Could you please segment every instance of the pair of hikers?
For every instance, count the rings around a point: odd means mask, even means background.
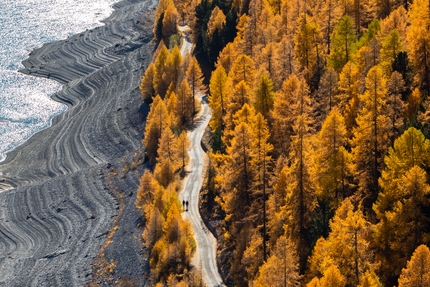
[[[188,211],[188,201],[184,201],[184,199],[182,202],[184,209],[186,205],[186,207],[185,211]]]

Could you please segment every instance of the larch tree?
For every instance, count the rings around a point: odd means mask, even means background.
[[[400,34],[395,28],[382,40],[381,57],[381,65],[386,75],[390,75],[392,71],[392,65],[400,52],[404,51],[403,44],[401,40]]]
[[[318,240],[311,258],[309,269],[310,275],[318,276],[318,274],[326,274],[327,270],[332,266],[337,266],[342,274],[345,276],[346,282],[349,286],[357,286],[361,277],[369,270],[373,269],[373,256],[370,247],[370,240],[371,236],[370,229],[370,225],[365,219],[363,214],[360,209],[356,210],[348,197],[337,210],[333,218],[330,223],[331,231],[326,240],[322,238]]]
[[[253,54],[255,47],[257,43],[257,13],[255,10],[255,5],[253,5],[253,7],[252,12],[249,13],[249,17],[245,18],[243,18],[244,22],[243,31],[243,49],[243,53],[252,58],[256,55]],[[251,4],[248,5],[251,6]]]
[[[212,133],[215,134],[219,128],[221,131],[224,127],[224,117],[226,113],[227,102],[228,90],[227,80],[228,80],[225,70],[222,65],[221,65],[216,68],[212,74],[210,81],[209,88],[210,93],[209,96],[209,105],[212,110],[212,116],[209,124],[211,128]]]
[[[320,131],[314,137],[313,141],[314,145],[313,162],[311,173],[319,203],[320,217],[322,232],[324,236],[328,236],[328,230],[329,220],[333,212],[344,198],[352,193],[353,187],[352,177],[353,173],[352,155],[344,148],[347,142],[347,133],[344,119],[336,107],[330,113],[324,122]]]
[[[393,71],[387,83],[387,90],[388,94],[387,99],[387,113],[390,119],[390,123],[391,129],[390,134],[390,138],[392,142],[399,134],[404,124],[406,112],[406,104],[402,99],[402,95],[406,89],[405,82],[402,76],[398,71]]]
[[[324,73],[319,84],[318,90],[316,92],[315,97],[316,105],[316,109],[319,115],[316,120],[317,127],[319,127],[330,112],[336,105],[336,96],[338,93],[338,81],[339,75],[332,69],[327,69]]]
[[[428,196],[430,193],[430,187],[427,180],[427,173],[420,167],[414,165],[401,179],[401,186],[397,191],[399,194],[399,199],[395,204],[391,212],[386,212],[387,218],[391,223],[393,227],[392,234],[395,238],[391,243],[391,248],[397,254],[399,261],[396,263],[403,265],[412,253],[414,247],[424,243],[428,243],[428,238],[430,234],[427,228],[430,219],[425,210],[429,207]]]
[[[207,26],[208,26],[208,36],[212,39],[213,34],[218,30],[218,33],[222,31],[223,25],[225,25],[226,19],[226,17],[221,9],[217,6],[212,10]]]
[[[163,99],[170,83],[166,81],[166,72],[165,70],[166,64],[170,54],[164,43],[162,43],[156,58],[155,61],[155,73],[153,79],[153,83],[156,94],[159,94]]]
[[[335,24],[339,22],[340,18],[342,17],[342,13],[340,3],[340,1],[336,0],[326,0],[328,1],[323,1],[322,6],[319,10],[316,16],[318,23],[321,28],[321,31],[323,35],[325,50],[325,54],[329,54],[331,47],[331,37],[333,32],[335,28]]]
[[[300,7],[299,1],[285,0],[283,0],[281,4],[281,9],[282,29],[282,33],[288,38],[290,38],[294,33],[296,29],[297,21],[301,11],[299,5]]]
[[[260,267],[258,276],[254,282],[254,286],[256,287],[275,286],[292,287],[300,286],[301,277],[299,274],[298,258],[294,250],[293,244],[291,242],[286,236],[281,236],[277,241],[272,254],[266,262]]]
[[[293,129],[295,134],[292,138],[291,146],[290,150],[291,162],[289,166],[285,166],[285,172],[288,176],[288,184],[286,187],[287,200],[286,211],[288,217],[287,226],[287,235],[294,240],[297,244],[300,265],[300,269],[303,271],[305,267],[309,246],[310,239],[308,231],[311,226],[311,220],[317,203],[310,175],[310,154],[312,151],[310,143],[310,123],[312,122],[308,114],[304,113],[299,115],[295,121]]]
[[[226,114],[224,118],[225,127],[224,134],[225,138],[224,139],[225,144],[227,144],[231,138],[227,135],[233,131],[234,131],[235,126],[233,118],[236,113],[246,105],[251,105],[252,93],[251,88],[247,85],[245,81],[241,81],[234,86],[230,93],[227,94],[226,103]]]
[[[407,105],[406,112],[409,123],[414,124],[417,122],[417,118],[419,111],[421,103],[424,102],[423,95],[420,90],[419,88],[415,88],[409,96],[407,100]]]
[[[364,275],[362,275],[360,279],[360,284],[357,286],[360,287],[383,287],[383,285],[373,269],[372,269],[365,271]]]
[[[182,58],[180,50],[178,46],[174,46],[167,59],[165,64],[166,82],[168,82],[170,86],[172,84],[171,89],[172,91],[176,91],[177,87],[178,84],[181,79],[180,80],[181,72]]]
[[[200,66],[195,57],[192,57],[186,72],[186,78],[188,82],[191,92],[190,97],[191,95],[192,107],[192,116],[194,117],[196,113],[196,106],[195,101],[198,94],[198,93],[202,93],[203,95],[206,91],[206,88],[203,82],[203,75]]]
[[[179,167],[180,163],[179,154],[177,146],[177,141],[169,125],[163,129],[159,142],[159,146],[157,152],[157,164],[154,171],[154,176],[157,180],[163,187],[167,188],[168,185],[174,181],[174,174]]]
[[[153,199],[145,205],[145,216],[146,222],[145,229],[142,235],[144,243],[147,248],[152,248],[158,240],[162,237],[163,233],[162,229],[164,222],[164,217],[162,213],[164,206],[163,198],[165,195],[165,190],[156,180],[153,182],[154,192]],[[151,251],[151,258],[153,255]]]
[[[335,71],[340,72],[345,64],[351,59],[354,52],[354,44],[357,38],[354,29],[354,24],[352,19],[348,15],[344,15],[340,20],[335,27],[332,37],[331,41],[332,41],[330,53],[328,59],[328,66],[333,68]]]
[[[267,261],[267,229],[266,224],[267,220],[266,199],[266,195],[268,194],[269,172],[271,165],[271,158],[270,154],[273,149],[273,145],[269,142],[270,132],[266,121],[264,117],[261,113],[257,113],[253,122],[252,129],[253,133],[252,150],[252,155],[251,164],[255,167],[256,173],[254,179],[254,193],[258,194],[262,194],[263,228],[262,236],[263,248],[263,260]]]
[[[179,15],[175,5],[173,1],[170,1],[170,2],[165,11],[164,11],[162,23],[162,33],[164,37],[164,39],[168,40],[171,36],[177,33],[177,27]]]
[[[251,162],[252,154],[252,132],[249,125],[245,123],[242,123],[234,128],[234,135],[229,146],[227,146],[227,154],[229,157],[226,167],[227,169],[222,178],[218,180],[223,182],[222,184],[226,193],[224,197],[227,204],[227,213],[232,220],[236,221],[243,218],[250,207],[251,203],[251,199],[252,185],[255,174],[255,170],[252,166]]]
[[[291,39],[284,35],[281,40],[277,43],[275,45],[274,62],[273,67],[274,65],[275,74],[272,79],[274,83],[275,89],[278,90],[281,88],[283,82],[292,74],[296,71],[297,64],[295,59],[294,52],[294,43]]]
[[[254,94],[254,104],[256,111],[260,113],[267,118],[272,109],[274,104],[275,94],[272,80],[264,73],[260,77],[258,83],[257,88]]]
[[[177,109],[178,116],[180,120],[181,125],[183,126],[191,121],[191,119],[193,116],[192,111],[193,113],[193,108],[189,108],[195,103],[191,100],[191,90],[188,83],[186,79],[184,79],[180,84],[177,91]]]
[[[162,236],[163,232],[162,229],[164,222],[164,218],[160,212],[157,208],[154,208],[153,210],[146,214],[147,222],[145,226],[145,229],[142,236],[144,240],[146,248],[152,248],[155,244]]]
[[[259,266],[261,266],[265,261],[263,258],[262,237],[256,229],[251,230],[252,235],[246,239],[247,243],[246,249],[244,251],[240,262],[241,264],[241,268],[246,271],[246,278],[244,278],[247,282],[251,282],[256,276],[258,272]]]
[[[155,38],[159,41],[162,40],[163,34],[163,22],[165,15],[165,13],[169,6],[170,5],[174,4],[172,0],[160,0],[158,4],[155,12],[154,29],[154,34]]]
[[[161,97],[157,96],[154,99],[147,117],[145,130],[145,134],[143,142],[146,150],[146,153],[149,159],[149,163],[154,166],[156,162],[157,152],[158,147],[160,138],[163,130],[169,125],[168,116],[168,112],[165,104]]]
[[[411,25],[407,33],[408,48],[409,52],[408,54],[414,67],[415,82],[419,85],[420,89],[428,95],[430,94],[430,36],[429,32],[430,26],[430,6],[427,0],[416,0],[410,5],[409,12],[409,17]]]
[[[274,181],[273,190],[269,197],[267,204],[268,220],[267,227],[270,240],[269,242],[271,246],[275,246],[277,239],[285,234],[284,225],[287,219],[286,207],[287,193],[286,195],[289,178],[289,174],[287,173],[287,169],[284,169],[285,164],[281,155],[277,162],[273,172],[276,175]]]
[[[387,92],[386,85],[386,80],[381,69],[377,66],[370,70],[366,78],[366,90],[364,94],[359,97],[363,104],[357,117],[357,126],[354,130],[354,136],[352,142],[353,147],[352,152],[353,158],[356,165],[356,172],[355,177],[359,185],[359,196],[363,199],[365,208],[371,208],[377,197],[379,190],[378,180],[383,166],[383,159],[389,147],[389,119],[386,114],[386,96]]]
[[[146,70],[143,77],[142,77],[140,86],[139,87],[139,91],[140,89],[143,98],[146,99],[150,99],[154,96],[155,96],[154,82],[155,70],[155,64],[151,63]]]
[[[156,189],[157,184],[154,178],[152,173],[148,170],[145,170],[144,174],[141,177],[139,181],[139,187],[137,193],[135,204],[137,208],[143,211],[144,211],[145,206],[152,203]]]
[[[399,32],[401,39],[402,42],[405,43],[406,37],[406,33],[409,17],[408,18],[408,13],[404,7],[405,6],[399,6],[398,8],[392,11],[389,15],[389,16],[384,19],[381,20],[381,29],[379,37],[384,38],[393,30],[395,29]]]
[[[275,60],[276,54],[275,43],[271,42],[269,43],[263,47],[261,51],[256,58],[256,65],[263,72],[259,74],[261,74],[266,73],[269,78],[273,80],[276,76],[277,72],[275,68]]]
[[[181,126],[180,113],[178,109],[179,107],[178,103],[178,99],[177,94],[173,91],[172,91],[169,96],[167,100],[167,108],[169,115],[171,123],[171,125],[176,127]]]
[[[318,25],[312,20],[307,18],[306,14],[302,14],[298,21],[298,26],[294,37],[295,47],[294,45],[296,59],[303,69],[305,77],[309,85],[311,84],[311,80],[315,74],[319,73],[319,70],[323,62],[322,58],[321,35]]]
[[[359,110],[359,106],[360,100],[359,101],[360,81],[360,72],[355,64],[354,65],[350,60],[343,68],[339,76],[339,80],[338,85],[339,93],[336,98],[338,107],[345,119],[345,123],[348,131],[351,132],[353,127],[356,125],[356,118]],[[348,137],[352,136],[349,133]]]
[[[250,87],[254,86],[255,76],[255,63],[253,59],[246,55],[240,54],[233,63],[233,64],[229,73],[229,78],[231,79],[232,87],[235,87],[239,82],[243,81]]]
[[[180,160],[181,164],[181,168],[184,169],[189,159],[188,151],[189,147],[190,149],[191,143],[186,132],[184,131],[183,130],[177,139],[177,143],[176,146],[177,150]]]
[[[425,245],[420,245],[414,252],[412,256],[405,269],[403,269],[399,279],[399,287],[421,287],[430,286],[430,252],[429,248]]]
[[[382,47],[379,35],[381,28],[380,21],[376,19],[369,23],[367,30],[359,39],[354,45],[356,50],[353,60],[358,68],[363,83],[366,76],[370,69],[380,63]]]
[[[310,114],[311,112],[309,93],[309,88],[304,79],[302,78],[299,79],[295,74],[292,74],[283,82],[282,89],[278,92],[273,105],[274,107],[271,113],[272,125],[272,137],[276,153],[288,156],[291,138],[293,134],[293,125],[295,120],[300,113],[306,113]]]
[[[236,42],[229,42],[220,53],[217,60],[216,67],[222,66],[225,70],[226,73],[228,74],[237,56],[240,51],[240,49],[238,49],[237,44]]]
[[[323,277],[319,280],[319,287],[344,287],[346,286],[346,282],[345,278],[341,273],[339,269],[334,265],[330,266],[325,272]]]
[[[270,43],[280,42],[279,41],[282,35],[278,29],[281,24],[281,20],[279,15],[275,16],[268,2],[264,2],[263,9],[261,16],[260,14],[257,34],[259,37],[259,44],[265,46],[266,46]]]
[[[404,266],[412,251],[410,248],[416,247],[411,245],[408,252],[404,244],[399,245],[400,242],[404,243],[405,239],[400,236],[402,230],[405,230],[406,226],[399,226],[394,220],[398,220],[398,217],[392,217],[395,215],[394,211],[400,201],[405,197],[411,196],[400,191],[406,186],[404,175],[408,173],[413,167],[418,167],[427,170],[430,165],[430,141],[417,129],[412,127],[407,130],[394,142],[394,146],[388,150],[388,154],[385,158],[385,167],[379,180],[381,187],[381,191],[376,202],[373,207],[379,223],[375,226],[374,237],[374,245],[376,252],[376,259],[382,263],[380,273],[385,282],[394,284],[399,275],[401,266]],[[414,174],[418,176],[418,169]]]
[[[373,259],[372,253],[369,247],[370,233],[369,225],[360,209],[355,211],[351,202],[347,199],[339,209],[336,214],[331,223],[331,231],[328,241],[333,243],[332,257],[338,265],[340,269],[345,276],[348,284],[354,286],[358,285],[360,277],[368,270],[372,267]]]

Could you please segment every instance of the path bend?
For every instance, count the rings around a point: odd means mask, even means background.
[[[216,257],[217,242],[214,236],[208,229],[202,219],[199,210],[199,194],[202,186],[204,163],[206,155],[201,146],[201,141],[202,137],[211,117],[211,110],[208,105],[207,100],[207,96],[199,95],[199,100],[201,105],[201,109],[195,120],[195,128],[187,133],[192,146],[188,151],[190,157],[190,161],[187,167],[187,176],[184,180],[179,196],[180,201],[184,200],[189,202],[188,212],[184,212],[184,217],[190,221],[193,228],[195,238],[197,246],[196,252],[192,260],[194,266],[201,271],[202,278],[206,285],[211,287],[218,286],[225,286],[217,268]],[[180,50],[183,57],[186,53],[190,53],[192,45],[186,35]],[[188,26],[179,27],[184,36]]]

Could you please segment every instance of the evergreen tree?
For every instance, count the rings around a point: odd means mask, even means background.
[[[351,18],[347,15],[344,15],[335,27],[332,37],[332,41],[330,53],[328,60],[328,66],[334,69],[335,71],[340,72],[345,64],[351,59],[354,52],[354,44],[356,40],[356,35],[354,29],[354,24]]]

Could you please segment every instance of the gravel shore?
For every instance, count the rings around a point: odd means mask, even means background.
[[[54,95],[54,99],[67,105],[67,111],[53,119],[52,126],[36,134],[24,144],[7,154],[6,160],[0,164],[0,286],[82,286],[94,279],[91,264],[105,242],[115,219],[119,227],[110,244],[104,251],[106,260],[115,262],[116,266],[112,276],[117,280],[125,279],[137,286],[145,284],[141,279],[147,271],[147,264],[140,238],[142,227],[139,223],[140,213],[133,207],[139,175],[144,167],[138,163],[133,163],[137,168],[124,174],[124,166],[129,166],[133,160],[135,151],[141,149],[146,109],[138,89],[143,72],[151,60],[155,45],[152,41],[153,12],[158,2],[154,0],[124,0],[115,5],[115,12],[105,21],[105,26],[86,31],[62,41],[47,44],[32,52],[29,58],[23,62],[25,69],[20,72],[35,76],[49,78],[64,84],[63,89]],[[103,286],[116,283],[100,279]],[[119,202],[117,193],[124,194]],[[116,216],[121,209],[121,217]]]

